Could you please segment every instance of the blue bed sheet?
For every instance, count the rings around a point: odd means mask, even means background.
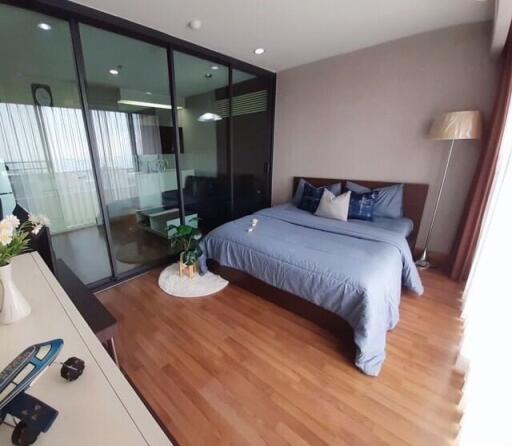
[[[368,375],[378,376],[385,357],[386,332],[395,327],[399,319],[399,305],[402,285],[419,295],[423,294],[423,287],[405,237],[393,231],[373,226],[322,218],[300,210],[290,203],[259,211],[255,214],[227,223],[209,233],[200,243],[204,253],[201,262],[201,268],[206,271],[206,259],[211,258],[223,265],[243,271],[269,284],[304,298],[342,317],[352,326],[357,350],[355,365]],[[253,232],[247,232],[252,218],[258,218],[259,222]]]
[[[412,220],[406,217],[396,218],[378,217],[374,217],[374,221],[350,220],[350,222],[356,223],[360,225],[368,226],[377,227],[395,232],[404,237],[408,237],[411,233],[414,226]]]

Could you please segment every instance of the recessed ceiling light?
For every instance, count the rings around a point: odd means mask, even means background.
[[[36,26],[39,26],[37,27],[43,30],[48,31],[52,29],[51,25],[50,25],[46,23],[40,23]]]
[[[212,78],[213,74],[212,76],[212,73],[208,72],[204,74],[206,75],[205,76],[207,79]]]
[[[217,70],[220,68],[216,65],[212,65],[214,66],[211,66],[211,70]]]
[[[148,91],[144,92],[147,94],[145,95],[152,95],[152,92]]]
[[[120,73],[119,72],[117,69],[110,69],[109,72],[111,75],[116,76]]]
[[[254,54],[259,55],[263,54],[265,51],[265,49],[263,48],[257,48],[254,50]]]
[[[197,19],[193,19],[188,23],[188,27],[191,29],[195,30],[199,30],[202,26],[202,24],[201,20]]]

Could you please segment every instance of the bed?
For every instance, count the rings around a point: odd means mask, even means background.
[[[298,308],[301,300],[322,310],[309,311],[313,314],[331,314],[346,321],[352,327],[356,349],[355,365],[367,375],[378,376],[385,358],[386,333],[395,327],[399,318],[399,306],[402,286],[421,296],[423,288],[408,244],[414,245],[428,187],[424,185],[406,184],[404,188],[404,218],[399,221],[385,221],[365,222],[350,220],[346,222],[319,217],[302,210],[289,203],[258,211],[254,214],[225,224],[209,233],[201,242],[203,251],[202,268],[208,267],[232,281],[248,284],[251,290],[262,290],[261,296],[274,295],[276,301],[294,310],[293,297]],[[320,186],[343,180],[305,178],[313,185]],[[392,183],[357,181],[368,187],[381,187]],[[247,231],[253,218],[258,218],[258,224],[252,232]]]

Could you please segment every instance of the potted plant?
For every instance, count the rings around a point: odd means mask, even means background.
[[[30,215],[28,220],[20,225],[18,218],[13,215],[9,215],[0,221],[0,273],[1,291],[0,324],[9,324],[20,320],[29,315],[31,310],[30,306],[15,284],[12,278],[12,272],[11,259],[16,256],[26,251],[31,234],[37,235],[43,227],[49,223],[47,217],[40,215]]]
[[[171,243],[171,247],[180,252],[179,269],[180,277],[185,273],[189,278],[193,278],[197,273],[198,269],[197,265],[202,252],[199,246],[199,242],[201,237],[201,233],[198,228],[195,227],[188,224],[180,225],[179,226],[171,225],[167,228],[170,230],[169,237]]]

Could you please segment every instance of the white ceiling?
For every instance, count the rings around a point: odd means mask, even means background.
[[[24,89],[25,94],[31,92],[27,84],[36,82],[50,85],[55,90],[57,85],[55,81],[68,82],[76,87],[75,71],[70,32],[67,22],[28,10],[0,4],[0,60],[9,62],[0,65],[0,84],[8,85],[12,88]],[[86,25],[80,24],[80,32],[84,57],[87,84],[96,86],[141,92],[148,95],[144,100],[150,100],[149,95],[157,95],[169,99],[169,85],[167,55],[164,48]],[[175,68],[177,95],[181,98],[213,91],[228,85],[228,68],[224,65],[178,52],[175,56]],[[233,77],[234,84],[250,79],[252,75],[235,70]],[[44,31],[38,28],[38,24],[43,22],[51,26],[51,31]],[[108,71],[116,67],[119,71],[119,76],[112,76]],[[212,66],[216,66],[217,70],[212,70]]]
[[[459,0],[215,0],[77,0],[82,4],[141,24],[270,70],[279,71],[328,57],[411,35],[453,25],[492,19],[493,1]],[[186,23],[195,18],[202,20],[203,26],[198,32],[188,28]],[[258,57],[251,52],[257,47],[264,47],[267,51]]]

